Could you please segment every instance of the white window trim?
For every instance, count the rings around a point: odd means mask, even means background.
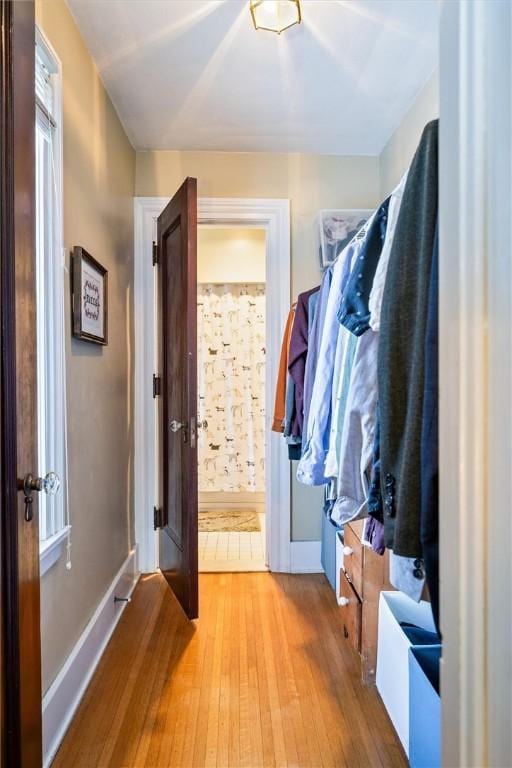
[[[56,291],[62,298],[62,305],[54,314],[55,337],[62,339],[61,354],[57,355],[54,364],[55,374],[47,384],[50,391],[50,397],[63,405],[57,412],[57,419],[60,425],[59,430],[63,432],[64,440],[62,467],[59,472],[61,483],[59,493],[63,494],[63,527],[52,536],[40,541],[40,576],[46,573],[60,558],[67,542],[69,555],[71,526],[69,522],[67,428],[66,368],[65,353],[65,316],[64,301],[66,262],[63,227],[63,149],[62,68],[60,60],[55,51],[40,29],[36,28],[35,35],[36,45],[54,65],[56,71],[52,73],[54,89],[54,100],[52,112],[56,124],[52,141],[53,159],[54,163],[56,224],[55,236],[58,241],[58,251],[61,255],[61,270],[55,270],[54,276]],[[44,475],[55,467],[38,466],[39,474]]]
[[[45,540],[40,542],[40,576],[42,576],[59,560],[64,548],[67,539],[71,532],[71,525],[66,525],[53,536]]]

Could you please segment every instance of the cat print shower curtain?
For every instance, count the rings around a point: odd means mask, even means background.
[[[202,426],[198,429],[199,490],[210,492],[264,492],[265,481],[265,284],[199,284],[198,289],[198,368],[199,422]]]

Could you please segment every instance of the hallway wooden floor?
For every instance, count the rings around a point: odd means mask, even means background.
[[[143,576],[103,658],[53,765],[59,768],[106,766],[112,768],[176,766],[180,768],[286,766],[383,768],[408,765],[375,689],[362,687],[357,660],[344,640],[338,607],[323,575],[300,576],[264,573],[201,574],[200,578],[200,621],[188,623],[160,575]]]

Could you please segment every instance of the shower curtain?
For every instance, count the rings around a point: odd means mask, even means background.
[[[210,492],[264,492],[265,481],[265,284],[199,284],[198,289],[198,367],[199,423],[203,425],[198,429],[199,490]]]

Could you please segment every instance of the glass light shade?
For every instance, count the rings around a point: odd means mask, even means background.
[[[301,22],[301,15],[300,0],[250,0],[250,8],[253,21],[256,30],[261,29],[275,32],[278,34],[292,26]]]

